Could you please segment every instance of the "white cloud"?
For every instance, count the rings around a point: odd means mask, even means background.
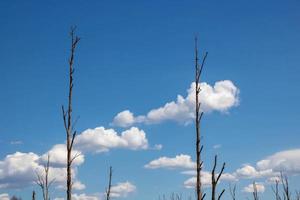
[[[75,200],[100,200],[100,199],[99,195],[96,194],[92,195],[88,195],[84,193],[82,194],[78,194],[74,193],[76,194],[72,194],[72,199]],[[64,200],[64,198],[56,198],[53,200]]]
[[[10,144],[13,145],[19,145],[23,144],[23,141],[19,140],[14,140],[16,141],[11,141]]]
[[[211,174],[208,172],[204,171],[202,172],[201,173],[201,182],[204,188],[205,187],[209,187],[211,184]],[[195,188],[196,184],[196,176],[190,178],[185,181],[184,182],[184,186],[187,188]]]
[[[44,166],[41,161],[43,157],[31,152],[27,153],[17,152],[16,153],[8,155],[2,160],[0,162],[0,188],[23,188],[31,185],[35,183],[37,177],[36,173],[43,174],[44,172]],[[49,180],[55,179],[54,186],[60,188],[65,188],[66,172],[66,167],[54,167],[51,165],[49,172]],[[72,169],[72,174],[74,182],[74,190],[84,189],[84,185],[76,179],[77,172],[76,167]],[[51,164],[51,157],[50,162]]]
[[[143,116],[135,117],[134,118],[134,114],[128,110],[124,110],[116,115],[112,124],[115,125],[122,127],[126,127],[130,126],[135,123],[142,122],[145,120]]]
[[[161,144],[155,144],[153,148],[155,150],[161,150],[163,147],[163,145]]]
[[[73,194],[72,197],[73,200],[100,200],[100,198],[96,195],[87,195],[83,193],[84,194]]]
[[[265,191],[265,187],[264,186],[262,183],[258,183],[254,184],[256,185],[257,192],[263,193]],[[254,188],[253,184],[249,184],[248,186],[244,187],[243,191],[246,192],[250,193],[254,192]]]
[[[300,174],[300,161],[299,163],[300,157],[300,149],[292,149],[294,150],[289,150],[278,152],[258,162],[257,163],[257,168],[261,170],[266,170],[271,169],[275,172],[280,172],[282,171],[289,174]]]
[[[128,110],[123,111],[117,114],[114,118],[112,124],[117,126],[126,127],[136,123],[159,123],[168,120],[186,124],[191,122],[194,117],[195,103],[195,83],[192,83],[189,89],[187,90],[188,94],[185,98],[180,95],[177,96],[177,100],[166,103],[164,106],[154,109],[150,110],[146,115],[136,116]],[[201,90],[199,98],[200,98],[202,111],[207,112],[217,111],[224,112],[228,111],[232,107],[238,105],[239,101],[238,95],[239,91],[237,87],[229,80],[225,80],[216,82],[214,86],[211,86],[205,82],[201,83]]]
[[[115,185],[111,187],[111,197],[124,197],[129,196],[127,195],[135,191],[136,191],[136,186],[131,183],[127,181],[128,182],[124,182],[118,183]]]
[[[9,195],[10,194],[4,193],[2,194],[0,194],[0,200],[10,200]]]
[[[47,152],[41,156],[41,161],[42,163],[46,163],[48,158],[48,154],[50,156],[51,166],[64,167],[65,167],[67,162],[67,158],[66,156],[67,152],[66,145],[64,144],[58,144],[56,145],[55,145]],[[79,151],[75,149],[73,149],[72,152],[72,157],[78,155],[75,160],[74,158],[73,165],[76,166],[81,165],[84,161],[84,155]]]
[[[173,158],[167,157],[161,157],[157,159],[152,161],[145,165],[145,168],[154,169],[160,168],[175,169],[181,168],[190,169],[194,169],[196,165],[195,166],[195,162],[192,161],[191,156],[182,154],[180,154]]]
[[[194,176],[188,179],[184,182],[184,186],[187,188],[195,188],[196,184],[196,171],[194,170],[192,171],[185,171],[181,173],[183,174],[190,175],[194,175]],[[204,187],[208,187],[211,186],[211,178],[212,180],[211,172],[206,171],[202,171],[201,174],[201,180]],[[236,177],[234,175],[227,173],[223,173],[220,179],[220,181],[237,181]],[[218,174],[215,175],[218,176]]]
[[[90,151],[99,153],[108,151],[113,148],[126,148],[134,150],[141,149],[148,149],[148,141],[145,132],[135,127],[129,129],[124,131],[119,135],[115,130],[111,129],[106,129],[103,127],[98,127],[94,129],[88,129],[81,133],[75,140],[75,148],[84,151]]]
[[[233,173],[237,178],[242,179],[242,178],[251,179],[266,178],[270,180],[275,179],[280,176],[280,172],[283,172],[291,175],[300,174],[300,162],[299,164],[300,156],[300,149],[292,149],[294,150],[289,150],[278,152],[272,155],[267,157],[264,159],[257,162],[255,167],[248,164],[244,164],[241,168],[238,169]]]
[[[241,178],[251,179],[260,178],[268,177],[276,175],[276,173],[274,173],[272,169],[258,170],[254,167],[248,164],[244,164],[242,168],[237,169],[235,173],[234,174],[236,177]]]
[[[35,170],[40,167],[38,163],[39,156],[31,152],[30,153],[26,153],[16,152],[16,153],[8,155],[2,160],[0,162],[0,188],[17,188],[27,186],[25,185],[30,184],[34,181],[33,177],[36,177]]]
[[[116,184],[111,187],[111,191],[110,196],[113,198],[117,198],[126,197],[130,194],[136,191],[136,186],[131,183],[127,181],[125,182],[121,182]],[[105,199],[106,194],[104,193],[88,195],[84,193],[80,194],[75,194],[72,194],[72,199],[75,200],[98,200]],[[64,198],[56,198],[53,200],[64,200]]]
[[[213,145],[213,149],[218,149],[222,147],[222,145],[220,144],[215,144],[217,145]]]

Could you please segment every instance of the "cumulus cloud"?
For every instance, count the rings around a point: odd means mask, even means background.
[[[241,178],[251,179],[260,178],[268,177],[276,175],[276,174],[272,169],[258,170],[254,167],[248,164],[246,164],[242,167],[236,170],[236,172],[234,174],[236,177]]]
[[[261,183],[257,183],[255,184],[256,186],[257,192],[263,193],[265,190],[265,186]],[[249,186],[244,187],[243,191],[249,193],[255,192],[254,191],[254,185],[252,184],[247,185]]]
[[[94,129],[88,129],[83,132],[79,135],[77,137],[75,141],[75,148],[84,151],[90,151],[99,153],[108,151],[113,148],[126,148],[134,150],[141,149],[148,149],[148,141],[146,137],[146,133],[144,131],[134,127],[124,131],[120,135],[113,129],[106,129],[103,127],[98,127]]]
[[[145,165],[145,168],[154,169],[160,168],[175,169],[194,169],[196,165],[195,162],[192,161],[191,156],[182,154],[178,155],[173,158],[167,157],[161,157],[152,161]]]
[[[27,153],[17,152],[16,153],[8,155],[2,160],[0,162],[0,188],[23,188],[32,185],[36,181],[37,173],[42,174],[44,173],[44,166],[41,162],[42,158],[43,157],[31,152]],[[55,167],[51,166],[49,170],[49,180],[55,179],[54,183],[58,188],[62,188],[65,186],[66,174],[66,167]],[[72,169],[74,181],[74,189],[84,189],[84,185],[76,179],[77,172],[76,167]]]
[[[72,199],[75,200],[100,200],[100,198],[98,196],[100,195],[88,195],[84,193],[82,194],[78,194],[74,193],[76,194],[72,194]],[[64,198],[56,198],[53,200],[64,200]]]
[[[72,195],[72,199],[77,200],[100,200],[98,196],[96,195],[87,195],[84,193],[82,194],[74,194]]]
[[[294,149],[292,150],[280,151],[257,162],[255,167],[248,164],[244,164],[241,168],[238,169],[233,173],[237,178],[242,179],[242,178],[251,179],[266,178],[271,181],[271,180],[276,179],[280,176],[280,172],[284,172],[286,174],[293,175],[300,174],[300,162],[299,164],[300,156],[300,149]]]
[[[38,163],[39,156],[31,152],[30,153],[26,153],[16,152],[16,153],[8,155],[2,160],[0,162],[0,188],[14,188],[23,187],[29,183],[30,184],[34,181],[33,177],[36,177],[35,170],[40,167]]]
[[[150,110],[146,115],[135,116],[131,111],[127,110],[121,112],[116,115],[113,120],[112,124],[117,126],[126,127],[136,123],[148,123],[146,124],[158,123],[169,120],[174,121],[185,124],[189,123],[193,120],[194,116],[195,104],[195,83],[193,82],[190,87],[187,91],[188,93],[186,97],[179,95],[177,96],[177,100],[166,103],[164,106],[154,109]],[[228,111],[232,107],[238,105],[239,101],[239,96],[238,98],[239,91],[237,87],[229,80],[217,81],[213,87],[205,82],[201,83],[201,91],[199,96],[201,103],[201,108],[203,112],[208,112],[217,111],[224,112]]]
[[[65,167],[67,162],[66,153],[67,155],[66,145],[64,144],[56,144],[58,145],[54,145],[49,151],[42,155],[40,160],[42,163],[46,163],[48,158],[48,154],[49,156],[50,154],[51,166],[61,167]],[[75,149],[73,149],[72,152],[72,157],[76,156],[76,159],[74,159],[73,164],[75,166],[81,165],[84,161],[84,155],[79,151]]]
[[[0,194],[0,200],[10,200],[9,195],[10,194],[4,193],[2,194]]]
[[[135,190],[136,192],[136,186],[131,183],[127,181],[128,182],[124,182],[118,183],[115,185],[111,187],[111,197],[125,197],[129,195],[129,194],[134,192]]]
[[[188,179],[184,182],[184,186],[187,188],[195,188],[196,184],[196,171],[194,170],[192,171],[186,171],[182,172],[182,174],[193,175],[195,175],[194,176]],[[201,174],[201,180],[204,187],[210,187],[211,185],[211,178],[212,180],[211,172],[206,171],[202,171]],[[227,173],[223,173],[220,179],[220,181],[237,181],[236,177],[234,175]],[[218,174],[215,175],[218,176]]]
[[[245,164],[231,173],[223,173],[220,180],[227,181],[237,181],[241,179],[261,179],[266,181],[266,183],[273,183],[277,180],[280,180],[280,173],[283,172],[288,175],[300,175],[300,166],[299,162],[300,158],[300,149],[292,149],[294,150],[289,150],[278,152],[261,160],[257,162],[255,166],[249,164]],[[155,169],[159,168],[174,169],[189,169],[180,173],[182,174],[192,176],[183,183],[186,188],[195,188],[196,180],[196,175],[195,164],[189,155],[182,154],[173,158],[165,157],[161,157],[157,159],[152,161],[145,165],[146,168]],[[202,171],[201,174],[202,184],[206,187],[211,185],[211,173],[206,171]],[[263,193],[264,187],[261,183],[257,183],[257,189]],[[253,191],[253,186],[249,185],[243,190]]]
[[[23,188],[31,185],[36,181],[37,175],[35,174],[44,174],[44,165],[46,164],[49,154],[50,156],[50,162],[49,179],[55,179],[54,184],[56,188],[65,189],[65,181],[67,176],[66,171],[66,144],[56,144],[47,152],[41,155],[36,154],[31,152],[27,153],[18,152],[8,155],[2,160],[0,160],[0,188]],[[85,185],[76,178],[78,173],[77,170],[79,165],[84,164],[84,156],[83,152],[89,151],[94,152],[100,152],[107,151],[112,148],[124,148],[133,150],[142,149],[148,149],[148,141],[146,137],[146,133],[144,131],[134,127],[124,131],[119,134],[112,129],[106,129],[103,127],[99,127],[94,129],[89,129],[78,135],[75,139],[74,148],[72,152],[72,157],[76,157],[72,166],[73,186],[74,190],[81,190],[85,189]],[[163,147],[160,145],[156,145],[152,148],[158,150]]]
[[[257,168],[261,170],[266,170],[271,169],[275,172],[280,172],[282,171],[289,174],[300,174],[300,161],[299,163],[300,157],[300,149],[291,149],[293,150],[289,150],[278,152],[258,162],[257,163]]]
[[[136,186],[131,183],[127,181],[125,182],[121,182],[116,184],[111,187],[111,191],[110,196],[113,198],[119,198],[126,197],[130,194],[136,191]],[[88,195],[84,193],[80,194],[75,194],[77,193],[73,194],[72,195],[72,199],[77,200],[98,200],[105,199],[105,193]],[[64,198],[56,198],[53,200],[64,200]]]

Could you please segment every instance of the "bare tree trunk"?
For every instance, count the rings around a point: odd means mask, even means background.
[[[69,85],[68,104],[68,108],[66,112],[63,105],[62,107],[63,119],[66,132],[67,142],[66,140],[67,152],[67,200],[71,200],[72,198],[72,168],[71,170],[73,160],[78,156],[76,156],[72,157],[72,152],[74,140],[76,136],[76,131],[74,131],[73,123],[72,118],[72,102],[73,80],[73,76],[74,70],[73,66],[75,49],[80,39],[79,37],[75,36],[75,31],[76,27],[72,27],[70,32],[71,40],[71,54],[69,60]]]
[[[201,172],[203,163],[201,160],[201,154],[203,147],[201,143],[200,126],[200,122],[203,115],[203,111],[200,111],[200,106],[199,95],[201,90],[200,85],[200,78],[203,67],[208,53],[206,52],[202,60],[202,62],[200,66],[199,64],[198,51],[197,40],[197,36],[195,39],[195,94],[196,92],[195,99],[195,114],[196,138],[196,164],[197,180],[196,184],[197,200],[201,200],[205,198],[205,194],[202,193]]]
[[[211,173],[212,177],[212,184],[211,182],[212,186],[212,200],[215,200],[216,198],[216,191],[217,185],[222,175],[225,168],[225,162],[224,162],[221,170],[216,179],[215,169],[216,171],[217,161],[217,155],[215,155],[214,161],[214,165]],[[221,199],[221,198],[225,191],[225,190],[224,188],[220,194],[219,193],[218,200]]]
[[[35,191],[33,191],[32,194],[32,200],[35,200]]]
[[[281,198],[279,192],[279,181],[277,180],[275,180],[275,189],[272,185],[272,189],[275,195],[275,199],[277,200],[281,200]]]
[[[37,185],[39,185],[42,191],[43,197],[44,200],[49,200],[49,189],[52,184],[54,181],[54,179],[50,181],[49,180],[50,159],[50,155],[48,153],[47,162],[45,166],[44,164],[44,174],[41,174],[37,173],[37,182],[36,180]],[[34,194],[32,195],[35,195],[35,191]]]
[[[289,187],[289,184],[287,176],[286,176],[281,173],[281,181],[283,189],[284,200],[291,200],[291,195]]]
[[[236,200],[236,186],[235,184],[233,188],[231,187],[231,183],[229,186],[230,191],[230,195],[232,199],[232,200]]]
[[[111,187],[112,177],[112,167],[110,167],[109,174],[109,178],[108,187],[106,191],[106,200],[110,200]]]
[[[253,193],[253,199],[255,200],[259,200],[258,194],[257,187],[255,182],[253,182],[253,190],[252,195]]]

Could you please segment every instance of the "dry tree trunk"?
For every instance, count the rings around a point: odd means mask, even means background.
[[[112,167],[110,167],[109,174],[109,178],[108,187],[106,191],[106,200],[110,200],[111,186],[112,186],[111,181],[112,183]]]
[[[283,189],[283,192],[284,200],[291,200],[291,195],[289,187],[288,179],[286,175],[283,175],[281,172],[281,181]]]
[[[231,185],[230,183],[229,187],[230,193],[230,197],[231,195],[232,200],[236,200],[236,183],[232,189]]]
[[[279,192],[279,181],[277,180],[275,180],[275,189],[272,185],[272,191],[273,191],[275,195],[275,199],[277,200],[281,200],[281,198]]]
[[[206,52],[202,60],[201,66],[199,63],[198,52],[197,40],[197,36],[195,39],[195,94],[196,92],[195,99],[195,114],[196,138],[196,164],[197,180],[196,184],[197,200],[203,200],[205,196],[206,195],[202,193],[201,172],[203,163],[201,160],[201,154],[203,147],[201,143],[200,126],[200,122],[203,115],[203,111],[200,111],[200,106],[199,95],[201,90],[200,85],[200,78],[205,61],[208,53]]]
[[[212,179],[212,200],[215,200],[216,198],[216,191],[217,185],[222,175],[225,168],[225,162],[223,163],[222,168],[220,172],[217,177],[216,179],[215,169],[216,171],[217,161],[217,155],[215,155],[214,161],[214,165],[211,173]],[[225,191],[225,190],[224,188],[220,194],[219,193],[218,200],[220,200]]]
[[[32,194],[32,200],[35,200],[35,191],[33,191]]]
[[[253,182],[253,190],[252,195],[253,193],[253,199],[255,200],[259,200],[258,194],[257,187],[255,182]]]
[[[50,159],[50,156],[48,153],[47,162],[44,166],[44,174],[40,174],[38,173],[36,174],[37,176],[36,184],[40,187],[42,191],[43,197],[44,200],[49,200],[49,189],[52,184],[54,181],[54,179],[50,181],[49,180]],[[35,192],[33,192],[33,196],[35,196]]]
[[[72,163],[76,157],[80,156],[78,155],[74,155],[76,156],[72,157],[72,152],[74,140],[76,136],[76,131],[74,131],[73,123],[72,118],[72,102],[73,80],[73,76],[74,70],[73,66],[75,49],[80,39],[79,37],[75,36],[75,31],[76,27],[72,27],[70,32],[71,40],[71,54],[69,60],[69,81],[68,102],[68,108],[66,112],[63,105],[62,107],[63,119],[66,133],[67,141],[66,140],[67,146],[67,200],[71,200],[72,198],[72,170],[71,172]]]

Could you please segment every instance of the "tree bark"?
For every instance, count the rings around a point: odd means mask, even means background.
[[[198,52],[197,40],[197,36],[195,39],[195,118],[196,138],[196,170],[197,174],[196,179],[197,177],[196,186],[197,200],[201,200],[205,198],[205,194],[202,193],[202,189],[201,174],[202,166],[203,162],[201,160],[201,154],[203,147],[201,143],[200,124],[201,119],[203,115],[203,113],[200,109],[200,105],[199,95],[201,90],[200,85],[200,78],[205,61],[208,53],[206,52],[202,60],[201,66],[199,63]]]
[[[78,42],[79,42],[80,38],[76,36],[75,35],[75,31],[76,27],[72,27],[71,30],[70,34],[71,38],[71,54],[69,60],[69,81],[68,102],[68,108],[66,112],[63,105],[62,107],[64,126],[66,131],[66,135],[67,141],[66,140],[67,156],[67,200],[71,200],[72,198],[72,164],[73,160],[77,157],[72,157],[72,155],[73,143],[76,136],[76,131],[73,130],[72,111],[72,100],[73,86],[73,82],[74,66],[73,68],[75,50]]]

